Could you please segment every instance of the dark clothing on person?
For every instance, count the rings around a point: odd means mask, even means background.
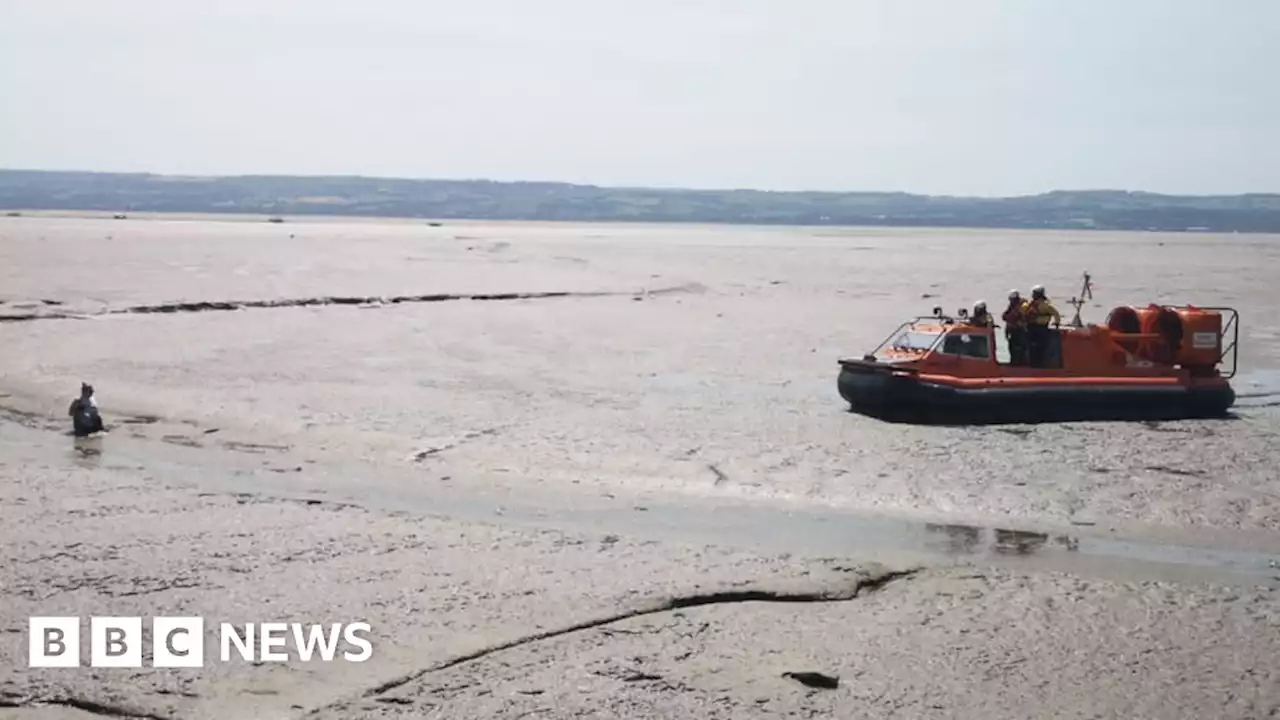
[[[73,421],[73,431],[76,436],[83,437],[103,430],[103,423],[95,402],[90,398],[78,398],[71,403],[69,413]]]
[[[1046,366],[1046,361],[1048,357],[1051,329],[1048,325],[1040,324],[1031,324],[1027,329],[1027,348],[1031,367],[1042,368]]]
[[[1004,312],[1002,318],[1005,324],[1005,333],[1009,348],[1011,365],[1022,366],[1028,364],[1027,323],[1027,302],[1014,298]]]
[[[1050,349],[1051,331],[1048,323],[1053,322],[1055,326],[1059,324],[1061,317],[1059,312],[1048,299],[1041,294],[1034,294],[1031,302],[1027,305],[1028,331],[1027,339],[1031,367],[1044,368]]]
[[[1028,346],[1027,331],[1026,327],[1006,327],[1005,333],[1009,349],[1010,359],[1010,365],[1023,366],[1028,363]]]

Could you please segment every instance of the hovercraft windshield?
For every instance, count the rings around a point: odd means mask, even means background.
[[[924,324],[918,320],[904,323],[868,356],[880,362],[891,362],[917,359],[934,349],[944,337],[943,328],[933,323]]]

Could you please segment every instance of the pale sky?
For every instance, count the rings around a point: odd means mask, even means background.
[[[1280,192],[1280,0],[143,0],[0,0],[0,167],[206,174],[353,174],[401,177],[563,181],[613,185],[900,191],[968,195],[1028,194],[1055,189],[1110,188],[1178,193]]]

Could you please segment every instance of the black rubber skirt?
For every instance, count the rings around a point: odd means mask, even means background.
[[[964,389],[922,381],[913,376],[895,376],[887,372],[842,366],[838,381],[839,393],[854,412],[887,421],[926,424],[973,424],[1058,422],[1100,420],[1167,420],[1224,417],[1235,401],[1235,392],[1227,385],[1200,388],[1123,386]]]

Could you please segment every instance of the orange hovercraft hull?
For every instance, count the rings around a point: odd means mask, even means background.
[[[1173,308],[1154,306],[1140,309],[1116,308],[1106,324],[1052,330],[1048,364],[1036,368],[997,362],[995,328],[974,326],[938,314],[903,324],[895,336],[861,359],[841,359],[837,391],[856,413],[894,422],[957,424],[1060,422],[1098,420],[1169,420],[1224,417],[1237,398],[1228,380],[1234,375],[1235,340],[1223,351],[1223,336],[1233,326],[1238,339],[1238,315],[1230,308]],[[1234,355],[1229,375],[1216,367],[1228,352]],[[1220,322],[1224,312],[1231,317],[1225,328]]]

